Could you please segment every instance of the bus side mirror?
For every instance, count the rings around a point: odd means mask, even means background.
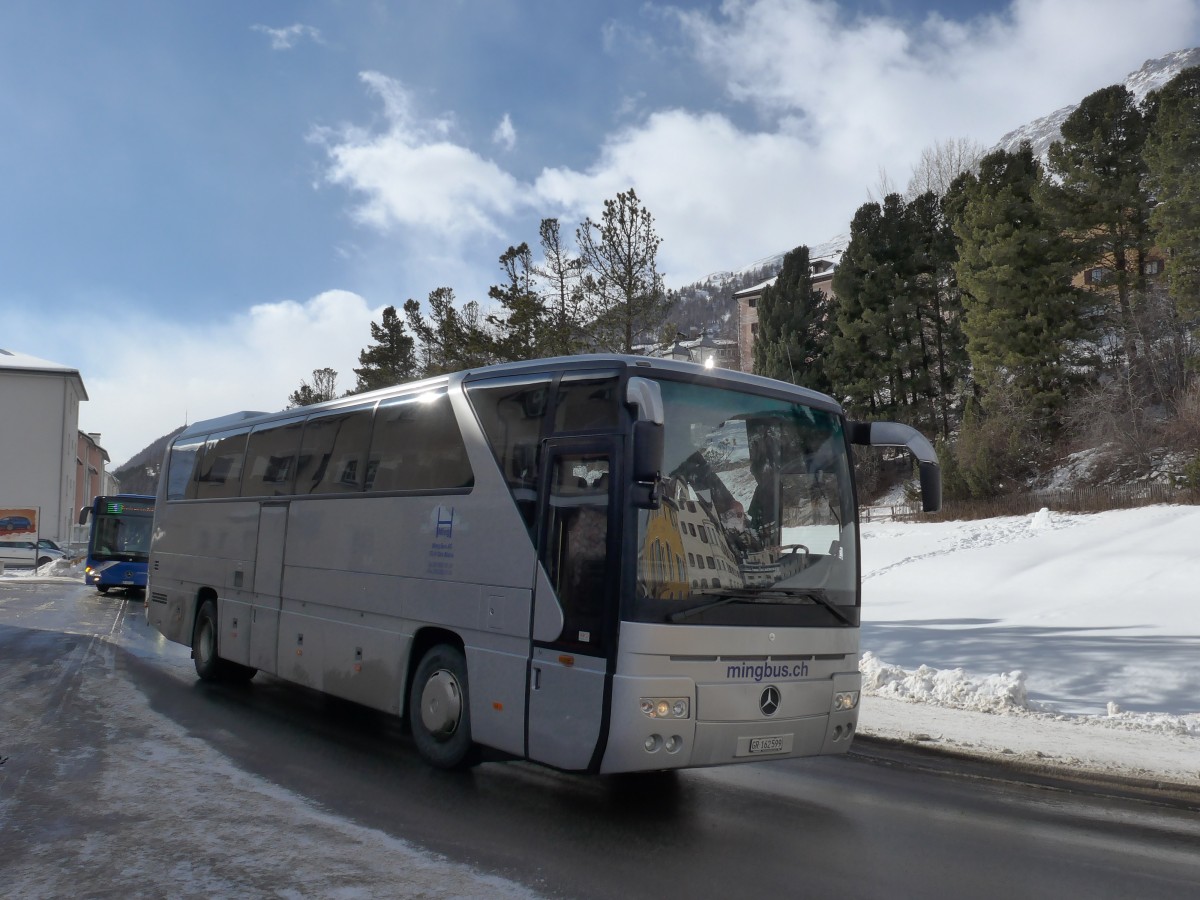
[[[661,502],[660,482],[662,470],[664,450],[664,429],[662,424],[650,421],[641,420],[634,423],[633,430],[633,465],[632,480],[634,484],[634,503],[638,508],[658,509]]]
[[[657,482],[661,477],[664,449],[663,425],[648,421],[639,421],[634,423],[633,433],[634,439],[634,463],[633,480],[640,482]]]
[[[664,454],[664,411],[660,387],[656,381],[635,376],[629,379],[626,390],[626,401],[629,406],[636,408],[636,418],[633,424],[632,475],[632,497],[635,508],[658,509],[661,504],[661,478]]]
[[[860,445],[902,447],[908,450],[918,462],[922,499],[922,509],[926,512],[936,512],[940,510],[942,489],[940,467],[934,448],[926,438],[912,427],[894,422],[848,422],[848,431],[851,442]]]
[[[86,525],[90,511],[90,507],[84,507],[80,509],[78,517],[78,525]]]

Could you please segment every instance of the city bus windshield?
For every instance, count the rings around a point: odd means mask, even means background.
[[[112,515],[102,514],[96,517],[92,542],[91,555],[92,561],[148,562],[153,519],[151,515]]]
[[[668,623],[801,626],[859,624],[854,503],[847,446],[840,419],[835,413],[790,401],[696,384],[661,380],[664,415],[663,501],[660,509],[639,512],[636,593],[627,615],[639,621]]]

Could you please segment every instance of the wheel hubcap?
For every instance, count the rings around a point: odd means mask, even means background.
[[[452,673],[443,669],[433,673],[424,686],[421,699],[421,716],[422,724],[433,737],[439,740],[446,740],[454,734],[460,724],[462,713],[462,700],[460,684]]]

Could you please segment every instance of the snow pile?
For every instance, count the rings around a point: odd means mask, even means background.
[[[860,661],[864,693],[922,703],[933,703],[947,708],[1003,713],[1016,713],[1047,710],[1045,705],[1028,699],[1025,674],[1020,671],[973,678],[961,668],[946,670],[923,665],[912,671],[880,660],[868,650]]]
[[[82,582],[84,562],[80,560],[74,560],[67,558],[61,558],[50,562],[40,567],[13,567],[10,563],[4,566],[2,578],[77,578]]]
[[[1192,715],[1181,715],[1146,713],[1134,713],[1121,710],[1118,704],[1110,702],[1108,706],[1108,715],[1099,717],[1087,716],[1075,717],[1076,723],[1099,727],[1141,731],[1200,738],[1200,714]]]

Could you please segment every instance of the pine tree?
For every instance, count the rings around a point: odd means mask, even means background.
[[[416,362],[413,338],[406,333],[404,325],[394,306],[388,306],[383,311],[381,323],[370,322],[370,328],[373,344],[360,352],[359,357],[360,367],[353,369],[358,379],[353,393],[359,393],[398,384],[413,379],[416,375]]]
[[[920,319],[924,358],[928,361],[928,387],[933,406],[934,426],[946,440],[950,437],[954,424],[951,413],[963,387],[969,367],[965,335],[962,329],[962,301],[954,267],[957,260],[957,244],[946,214],[946,203],[931,191],[917,197],[909,203],[907,210],[913,230],[914,248],[914,275],[913,290]]]
[[[828,341],[829,307],[826,295],[812,286],[810,259],[807,246],[799,246],[785,255],[782,268],[773,284],[764,290],[758,301],[759,330],[754,342],[754,371],[758,374],[829,393],[831,386],[824,367]]]
[[[1191,68],[1180,73],[1162,89],[1148,97],[1147,108],[1151,123],[1144,153],[1148,171],[1148,181],[1157,201],[1150,218],[1159,246],[1168,253],[1166,271],[1170,293],[1184,317],[1193,318],[1200,315],[1200,154],[1200,68]]]
[[[882,204],[871,202],[860,207],[851,223],[851,239],[831,283],[838,300],[830,377],[835,387],[855,413],[912,419],[917,415],[910,409],[929,396],[929,362],[918,310],[915,231],[900,194],[887,194]]]
[[[978,176],[966,175],[957,188],[955,231],[960,240],[956,275],[963,292],[964,328],[975,379],[985,393],[1012,386],[1025,403],[1023,415],[1040,425],[1046,437],[1052,437],[1060,423],[1061,412],[1072,388],[1073,370],[1079,363],[1075,341],[1084,334],[1084,320],[1071,285],[1072,257],[1071,248],[1049,221],[1037,198],[1043,174],[1027,142],[1017,152],[997,151],[982,159]]]
[[[656,255],[661,240],[654,231],[652,215],[640,202],[634,190],[630,189],[605,202],[600,223],[587,218],[577,230],[577,243],[586,270],[582,283],[596,349],[632,353],[637,340],[648,334],[656,334],[667,313],[668,303],[661,276],[656,267]]]
[[[404,311],[409,330],[415,335],[420,344],[420,373],[424,376],[443,374],[493,362],[490,350],[493,342],[485,331],[478,303],[469,302],[463,306],[461,311],[456,308],[453,290],[447,286],[433,289],[428,296],[429,318],[424,318],[419,301],[410,299],[405,302]]]
[[[488,296],[500,304],[505,314],[490,314],[485,319],[495,332],[492,347],[497,359],[501,361],[516,361],[536,358],[543,355],[549,329],[543,300],[535,289],[531,251],[525,242],[516,247],[511,247],[498,259],[507,279],[505,284],[491,286]]]
[[[1144,291],[1143,267],[1149,244],[1150,199],[1144,184],[1146,167],[1142,157],[1147,132],[1146,123],[1130,92],[1121,84],[1099,90],[1086,97],[1062,125],[1063,140],[1054,142],[1048,150],[1049,169],[1058,179],[1045,185],[1046,202],[1060,230],[1067,235],[1074,252],[1073,268],[1077,271],[1099,266],[1113,273],[1097,290],[1116,294],[1116,325],[1121,336],[1126,365],[1137,371],[1140,367],[1134,302]]]

